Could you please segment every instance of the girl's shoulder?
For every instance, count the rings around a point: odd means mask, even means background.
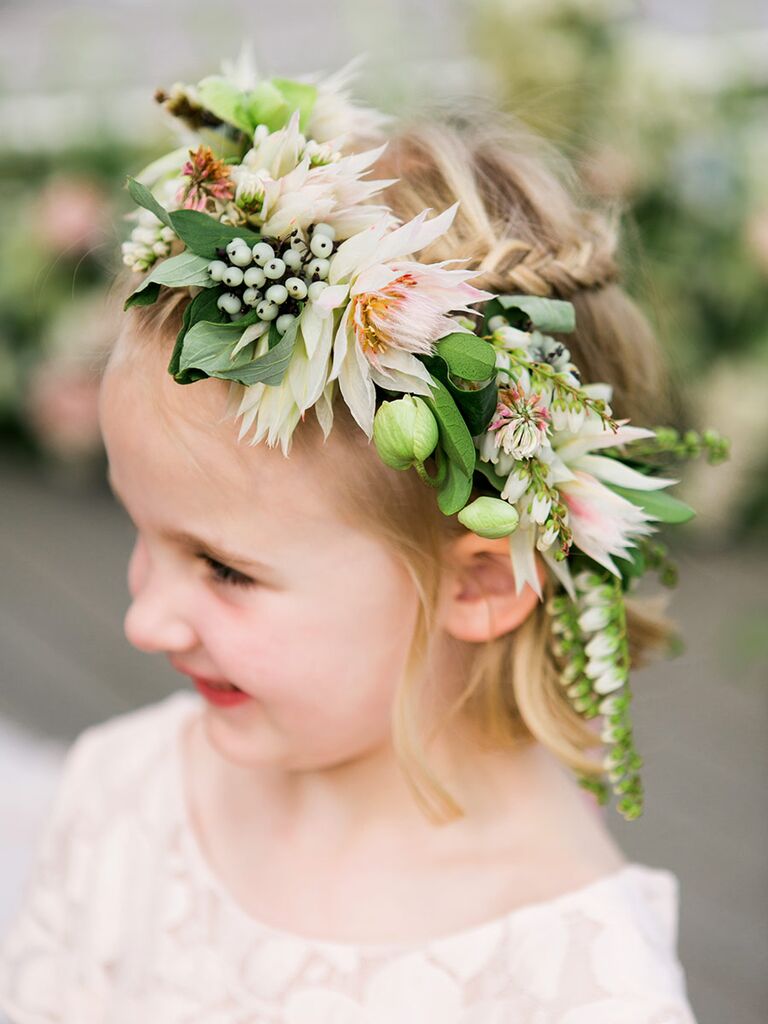
[[[158,701],[111,717],[83,729],[66,750],[59,779],[53,816],[54,820],[73,815],[86,816],[98,806],[109,802],[122,790],[154,770],[161,760],[169,761],[172,757],[181,719],[199,704],[199,698],[189,691],[180,689]]]

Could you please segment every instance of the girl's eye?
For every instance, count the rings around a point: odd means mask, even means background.
[[[217,581],[245,587],[255,585],[255,581],[249,577],[218,561],[202,553],[199,557],[205,561],[211,569],[213,576]]]

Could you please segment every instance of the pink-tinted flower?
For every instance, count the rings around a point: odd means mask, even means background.
[[[494,439],[497,448],[502,447],[505,453],[517,459],[529,458],[537,454],[542,446],[550,445],[548,434],[550,421],[550,413],[539,393],[526,391],[521,385],[514,385],[499,390],[499,401],[494,418],[486,430],[495,432]]]
[[[201,144],[196,151],[189,150],[190,159],[182,167],[181,174],[189,179],[178,191],[175,201],[185,208],[205,212],[208,208],[210,199],[227,202],[233,199],[235,194],[235,185],[230,176],[229,167],[221,160],[215,158],[210,147]]]
[[[637,505],[629,501],[601,483],[589,473],[575,469],[571,480],[561,483],[559,489],[569,514],[569,524],[573,533],[573,542],[583,552],[618,576],[619,572],[611,556],[628,557],[634,544],[633,538],[653,533],[655,528],[650,524],[656,520]]]

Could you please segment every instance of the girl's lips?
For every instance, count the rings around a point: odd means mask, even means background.
[[[191,676],[193,682],[196,688],[206,700],[215,705],[222,707],[228,707],[240,704],[251,699],[250,695],[239,689],[231,690],[224,690],[210,685],[209,682],[201,677]]]

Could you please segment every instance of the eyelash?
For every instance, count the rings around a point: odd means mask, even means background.
[[[204,554],[198,556],[211,568],[215,581],[236,586],[247,587],[255,585],[255,581],[249,577],[223,564]]]

